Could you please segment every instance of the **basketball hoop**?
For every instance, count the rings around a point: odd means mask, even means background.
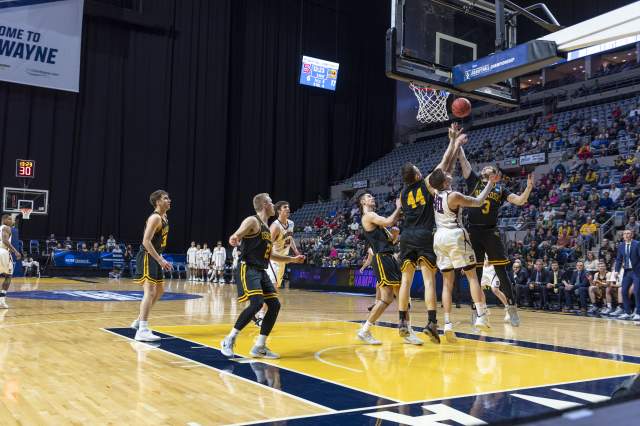
[[[20,210],[22,214],[22,219],[28,220],[30,217],[31,212],[32,214],[33,209],[28,207],[21,207]]]
[[[438,90],[428,87],[420,86],[413,83],[408,83],[418,101],[419,107],[416,119],[423,124],[441,122],[449,120],[447,112],[447,99],[449,95],[449,92],[442,90]]]

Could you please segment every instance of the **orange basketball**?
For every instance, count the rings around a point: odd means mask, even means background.
[[[458,98],[453,101],[451,108],[452,112],[455,117],[462,118],[466,117],[470,114],[472,109],[471,104],[469,100],[465,98]]]

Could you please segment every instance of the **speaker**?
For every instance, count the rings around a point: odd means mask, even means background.
[[[611,396],[612,399],[621,397],[625,397],[633,395],[640,395],[640,374],[635,376],[631,377],[620,384],[613,392]]]

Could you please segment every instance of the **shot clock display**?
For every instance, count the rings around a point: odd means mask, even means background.
[[[16,178],[35,178],[35,161],[31,160],[17,159],[16,162]]]

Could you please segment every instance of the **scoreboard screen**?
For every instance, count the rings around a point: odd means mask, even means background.
[[[17,159],[16,162],[16,178],[35,178],[35,161],[31,160]]]
[[[303,56],[300,79],[300,84],[321,88],[334,91],[336,87],[338,75],[339,64],[337,63],[311,57]]]

